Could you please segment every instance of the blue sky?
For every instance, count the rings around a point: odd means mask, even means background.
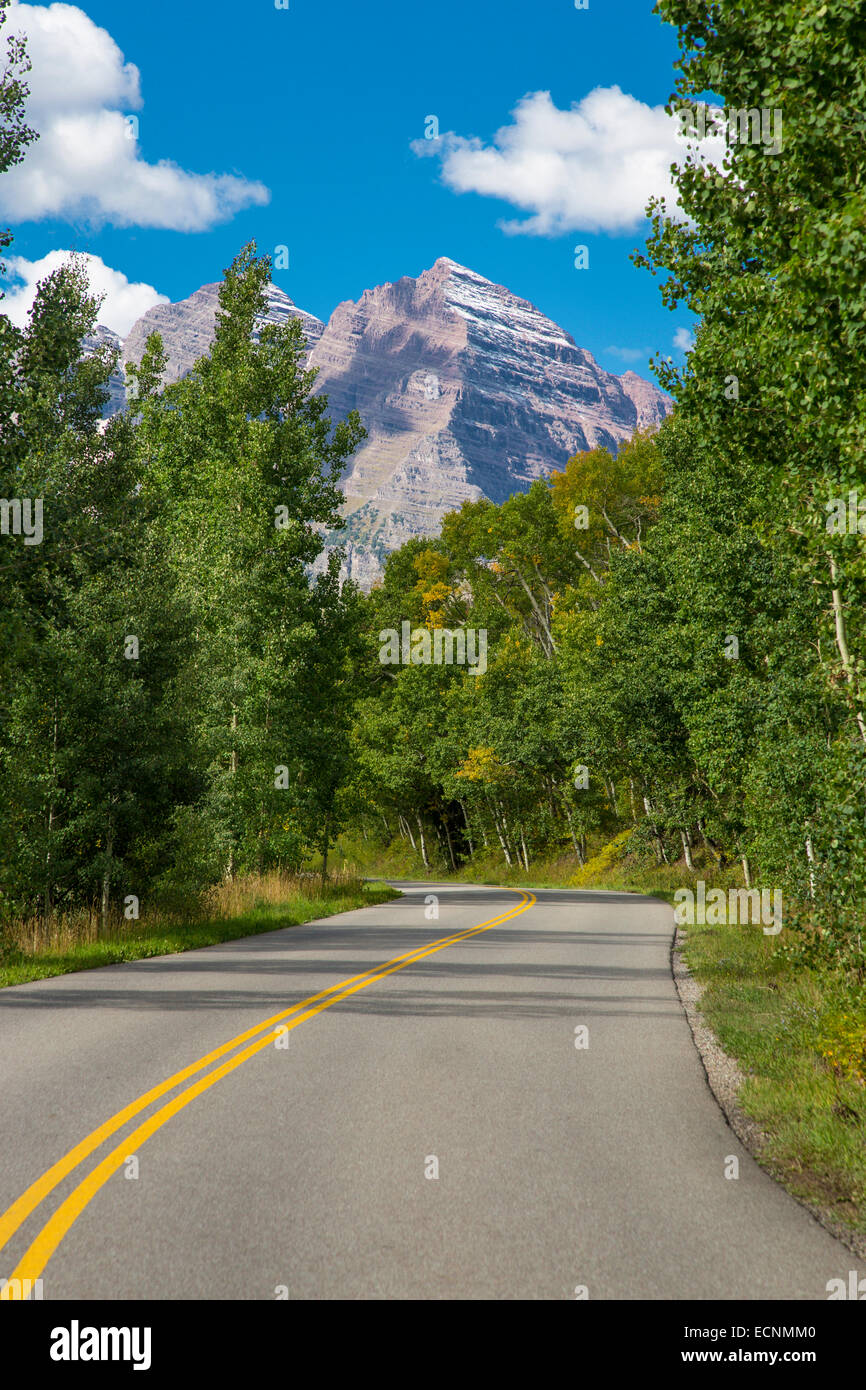
[[[6,32],[24,26],[33,36],[33,124],[45,132],[41,149],[0,182],[0,218],[13,226],[20,274],[51,251],[71,249],[94,254],[113,270],[176,301],[219,275],[243,242],[254,237],[261,252],[287,245],[291,264],[273,278],[302,307],[326,320],[339,301],[358,298],[365,288],[418,272],[448,255],[533,301],[611,370],[649,373],[646,349],[674,353],[688,322],[663,308],[656,280],[631,265],[629,253],[644,242],[642,179],[655,187],[670,160],[661,107],[673,88],[677,38],[644,0],[593,0],[581,11],[569,0],[470,0],[411,5],[402,0],[292,0],[281,10],[270,0],[189,0],[126,5],[88,0],[78,7],[12,5]],[[117,123],[135,114],[138,138],[117,146]],[[574,269],[574,246],[589,247],[589,270]],[[439,141],[424,139],[430,116],[438,119]]]

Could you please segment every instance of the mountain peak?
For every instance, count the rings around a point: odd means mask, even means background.
[[[149,332],[160,331],[169,359],[164,381],[176,381],[188,373],[198,359],[208,353],[214,337],[219,303],[220,282],[212,282],[202,286],[180,302],[155,305],[134,324],[123,344],[122,361],[140,361]],[[309,347],[318,340],[325,328],[322,322],[297,306],[283,290],[269,280],[266,290],[267,307],[261,322],[283,323],[292,318],[299,318]]]
[[[633,374],[624,380],[602,369],[572,336],[529,301],[445,255],[417,276],[386,283],[338,306],[310,356],[310,366],[319,369],[315,388],[327,396],[332,419],[357,408],[368,433],[340,480],[346,497],[347,528],[332,539],[346,548],[348,573],[365,587],[379,574],[386,554],[411,538],[437,534],[444,514],[485,496],[498,503],[563,466],[575,452],[603,445],[615,451],[638,428],[660,422],[670,406],[662,391]]]
[[[438,258],[434,263],[432,270],[442,269],[450,273],[455,272],[466,275],[479,280],[485,280],[489,283],[493,283],[473,269],[455,261],[452,258],[443,256]]]
[[[265,322],[299,318],[308,344],[307,365],[318,370],[314,390],[328,397],[330,418],[336,422],[356,408],[368,433],[341,478],[348,526],[330,540],[346,549],[348,573],[366,588],[377,578],[387,553],[411,538],[436,535],[445,513],[485,496],[497,503],[562,467],[575,452],[604,445],[613,451],[637,429],[660,424],[671,404],[660,389],[631,371],[620,377],[606,371],[560,326],[529,301],[445,255],[415,278],[405,276],[337,305],[326,326],[296,306],[284,291],[270,283]],[[148,332],[159,329],[169,354],[168,381],[181,377],[209,350],[215,330],[219,284],[207,284],[180,303],[155,305],[134,325],[125,342],[123,360],[139,360]]]

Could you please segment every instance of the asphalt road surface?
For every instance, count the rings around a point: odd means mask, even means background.
[[[866,1269],[754,1163],[732,1133],[709,1090],[671,975],[672,911],[658,901],[613,892],[516,890],[407,883],[401,900],[297,927],[191,952],[0,990],[0,1276],[43,1280],[44,1299],[448,1299],[617,1299],[827,1299],[827,1282]]]

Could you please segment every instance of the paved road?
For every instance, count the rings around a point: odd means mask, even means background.
[[[672,911],[654,900],[602,892],[539,892],[535,904],[513,890],[403,883],[404,899],[296,928],[187,953],[0,990],[0,1211],[19,1203],[0,1231],[0,1275],[43,1278],[44,1298],[274,1299],[278,1288],[292,1298],[572,1299],[581,1285],[592,1299],[826,1299],[827,1280],[866,1270],[752,1162],[727,1125],[709,1091],[671,976]],[[432,952],[433,943],[492,921],[497,924]],[[439,896],[439,920],[425,918],[425,896]],[[739,1158],[739,1179],[723,1176],[730,1155]],[[82,1147],[38,1185],[43,1174],[84,1140]],[[588,1028],[588,1048],[575,1047],[575,1028]]]

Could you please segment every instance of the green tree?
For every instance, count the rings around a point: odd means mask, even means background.
[[[220,850],[225,873],[298,863],[311,839],[310,817],[314,810],[321,820],[312,841],[326,849],[332,835],[341,738],[316,762],[309,750],[326,750],[321,739],[329,705],[338,724],[344,704],[346,636],[352,599],[336,585],[337,556],[312,585],[307,572],[322,552],[321,530],[339,528],[342,496],[334,480],[364,434],[356,413],[331,429],[325,398],[311,394],[315,375],[302,369],[304,343],[298,321],[263,325],[270,263],[246,246],[225,274],[213,349],[187,377],[159,392],[142,392],[136,441],[147,493],[156,499],[178,588],[192,615],[193,639],[190,655],[196,691],[196,738],[207,787],[201,811]]]

